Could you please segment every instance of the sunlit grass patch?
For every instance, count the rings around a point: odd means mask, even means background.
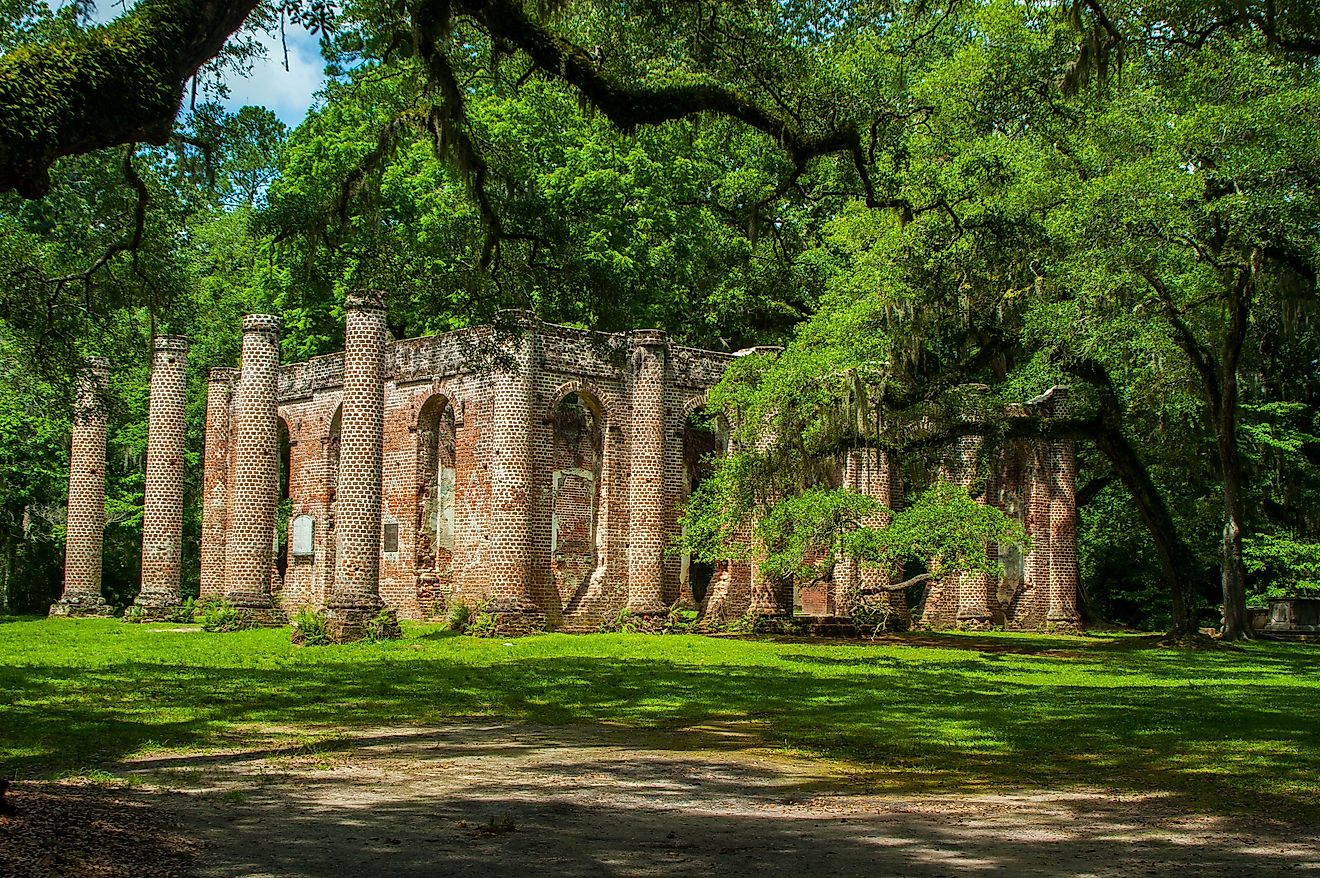
[[[541,724],[595,724],[639,730],[738,729],[718,746],[757,747],[829,758],[877,789],[943,791],[1082,786],[1183,795],[1207,808],[1315,813],[1320,796],[1320,650],[1306,645],[1252,644],[1237,650],[1187,652],[1156,648],[1150,638],[927,634],[870,644],[675,636],[549,634],[513,640],[454,637],[434,626],[409,625],[402,641],[318,649],[294,648],[285,629],[211,634],[97,620],[24,620],[0,625],[0,770],[23,776],[104,769],[127,757],[226,749],[260,749],[301,761],[332,759],[317,748],[355,730],[473,718]]]

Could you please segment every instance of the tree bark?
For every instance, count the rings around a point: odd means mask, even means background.
[[[1197,633],[1196,588],[1190,575],[1196,568],[1195,556],[1178,532],[1167,504],[1151,478],[1148,469],[1123,432],[1123,411],[1108,374],[1102,365],[1092,360],[1069,366],[1068,370],[1096,388],[1100,398],[1100,428],[1092,438],[1097,448],[1104,455],[1131,496],[1154,544],[1171,598],[1172,623],[1170,635],[1183,636]]]
[[[106,26],[93,28],[66,39],[17,47],[0,58],[0,192],[14,190],[26,198],[42,197],[49,189],[49,168],[60,157],[133,142],[166,143],[182,102],[184,85],[202,65],[219,53],[226,41],[258,4],[258,0],[143,0],[135,8]]]

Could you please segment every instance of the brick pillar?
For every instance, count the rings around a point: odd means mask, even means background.
[[[280,320],[277,316],[254,314],[244,317],[241,368],[235,394],[232,441],[234,453],[228,534],[226,542],[225,599],[235,607],[250,611],[246,614],[260,621],[276,621],[270,589],[274,533],[278,500],[278,421],[277,406]]]
[[[140,591],[134,603],[151,615],[181,603],[180,586],[184,480],[186,387],[186,361],[190,342],[183,336],[159,336],[154,339],[150,386],[145,483]]]
[[[1076,536],[1076,443],[1070,439],[1057,439],[1048,443],[1049,488],[1049,524],[1050,554],[1048,607],[1046,621],[1052,625],[1065,628],[1078,628],[1081,620],[1078,610],[1078,574]],[[1068,388],[1055,386],[1048,415],[1057,418],[1066,417],[1068,410]]]
[[[199,596],[203,599],[223,597],[225,591],[225,568],[228,500],[231,477],[230,465],[231,410],[235,369],[212,368],[208,377],[203,476],[203,514],[201,538]]]
[[[489,475],[490,497],[490,590],[493,610],[502,617],[501,625],[513,629],[536,626],[532,618],[541,612],[531,596],[532,573],[531,489],[534,471],[533,428],[533,376],[535,336],[529,330],[508,339],[505,353],[510,359],[507,365],[494,375]],[[515,316],[530,330],[536,318],[528,314]],[[513,613],[528,617],[524,623],[511,618]]]
[[[897,469],[888,453],[880,449],[853,449],[848,453],[845,476],[848,486],[891,509],[897,509],[895,496],[901,504],[901,486],[898,482]],[[904,592],[883,590],[891,581],[891,571],[872,565],[854,564],[854,583],[863,592],[875,594],[875,606],[888,610],[898,629],[910,626],[910,612]],[[875,528],[883,527],[887,522],[882,516],[862,522],[867,526]],[[848,607],[840,606],[841,612],[847,612]]]
[[[51,615],[76,616],[101,616],[110,614],[110,610],[101,593],[102,557],[105,518],[106,436],[105,390],[109,372],[109,361],[100,357],[91,359],[89,371],[81,376],[78,385],[72,425],[66,531],[64,586],[61,599],[49,609]]]
[[[630,358],[632,374],[629,449],[631,467],[629,494],[628,609],[637,614],[656,614],[668,611],[663,599],[664,506],[665,410],[666,364],[668,336],[661,330],[638,330],[632,334],[632,352]]]
[[[1044,624],[1050,584],[1051,552],[1050,515],[1052,503],[1049,481],[1048,442],[1034,440],[1029,443],[1029,458],[1026,462],[1026,529],[1032,545],[1025,559],[1025,574],[1024,593],[1019,603],[1017,619],[1022,627],[1035,627]]]
[[[985,572],[967,572],[958,575],[958,599],[956,620],[959,627],[982,629],[990,627],[992,614],[989,602],[991,577]],[[982,442],[979,436],[963,436],[957,442],[958,470],[955,482],[965,490],[974,490],[977,474],[977,459]],[[983,493],[976,501],[982,505],[987,501]]]
[[[364,623],[383,606],[379,593],[383,449],[385,359],[388,336],[384,294],[373,290],[350,294],[346,302],[346,314],[340,456],[336,494],[336,523],[337,545],[333,591],[327,603],[327,626],[336,640],[356,640],[365,635]]]

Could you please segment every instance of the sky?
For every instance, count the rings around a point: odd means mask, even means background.
[[[284,55],[279,34],[263,35],[267,50],[267,57],[256,62],[250,75],[246,78],[231,75],[227,81],[231,97],[223,103],[231,111],[250,104],[268,107],[291,128],[301,122],[313,100],[314,92],[322,86],[324,62],[320,56],[317,40],[298,25],[286,26],[285,38],[288,48],[288,71],[284,66]]]
[[[288,52],[288,71],[284,65],[284,55],[279,33],[263,36],[267,51],[267,57],[255,63],[250,75],[243,77],[231,74],[227,81],[231,97],[222,103],[232,111],[249,104],[268,107],[291,128],[302,122],[313,99],[314,92],[324,83],[323,64],[316,38],[297,25],[288,25],[285,30]],[[133,5],[133,0],[99,0],[92,16],[92,21],[103,22],[111,20]],[[45,0],[53,10],[65,5],[69,0]]]

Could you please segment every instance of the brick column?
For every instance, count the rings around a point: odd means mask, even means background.
[[[1032,545],[1025,559],[1025,584],[1017,619],[1022,627],[1035,627],[1044,624],[1050,586],[1051,548],[1050,517],[1052,502],[1049,480],[1048,442],[1033,439],[1029,445],[1029,458],[1026,462],[1026,529]]]
[[[490,582],[491,609],[501,616],[501,625],[511,629],[537,626],[534,618],[541,612],[532,597],[532,553],[531,498],[535,458],[532,444],[533,424],[533,378],[535,335],[530,331],[536,318],[528,314],[516,316],[528,330],[506,339],[504,346],[509,362],[492,376],[491,439],[489,473],[490,501]],[[515,613],[527,617],[523,622],[513,618]]]
[[[990,592],[992,581],[989,574],[982,572],[966,572],[958,575],[958,599],[956,621],[960,628],[984,629],[990,627],[992,614],[990,606]],[[975,486],[977,471],[977,458],[983,441],[979,436],[963,436],[957,442],[958,468],[956,483],[965,490],[972,490]],[[976,501],[982,505],[987,501],[984,493]]]
[[[77,616],[105,616],[111,612],[101,593],[102,557],[105,518],[106,436],[105,390],[109,372],[109,361],[100,357],[90,359],[90,370],[79,379],[72,425],[66,531],[64,586],[61,599],[50,608],[50,615]]]
[[[225,591],[225,561],[230,474],[231,409],[235,369],[213,368],[208,377],[203,478],[203,497],[199,596],[203,599],[223,597]]]
[[[140,591],[134,603],[150,616],[181,603],[180,578],[183,513],[186,395],[186,361],[190,342],[182,336],[158,336],[154,340],[150,387],[146,468],[144,484],[144,505]]]
[[[889,454],[878,449],[865,448],[848,451],[845,467],[845,485],[895,511],[901,502],[901,484],[892,459]],[[894,627],[905,628],[911,624],[910,612],[904,592],[883,590],[891,581],[891,572],[880,567],[849,562],[845,567],[845,576],[851,575],[851,583],[863,593],[871,592],[876,598],[875,605],[888,610],[897,623]],[[884,517],[877,517],[863,522],[868,527],[879,528],[888,523]],[[851,608],[840,600],[839,611],[846,614]]]
[[[383,446],[385,357],[388,336],[384,294],[375,290],[349,294],[346,303],[341,440],[336,501],[336,526],[337,544],[333,590],[327,603],[327,626],[336,641],[361,639],[365,633],[364,623],[383,606],[379,593]]]
[[[1050,556],[1048,609],[1046,619],[1051,625],[1064,628],[1079,628],[1081,620],[1078,610],[1078,574],[1076,536],[1076,452],[1074,439],[1057,439],[1048,443]],[[1054,387],[1048,415],[1057,418],[1067,417],[1068,409],[1068,387]]]
[[[234,460],[228,534],[226,543],[225,600],[259,621],[276,621],[270,587],[278,493],[278,421],[277,406],[280,320],[277,316],[254,314],[244,317],[241,370],[235,393],[233,438]]]
[[[663,600],[664,498],[664,475],[665,397],[667,335],[661,330],[639,330],[632,334],[633,349],[630,358],[632,376],[630,441],[629,448],[631,467],[629,494],[628,609],[637,614],[656,614],[668,612]]]

